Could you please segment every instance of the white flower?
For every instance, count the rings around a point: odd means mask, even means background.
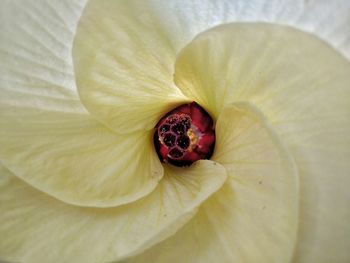
[[[348,188],[350,165],[350,1],[182,1],[92,0],[86,6],[86,1],[4,0],[0,5],[0,259],[19,262],[107,262],[123,260],[137,262],[344,262],[350,261],[350,216]],[[175,105],[194,99],[209,111],[216,120],[217,144],[212,160],[202,160],[187,168],[177,168],[159,163],[152,144],[152,130],[158,119]]]

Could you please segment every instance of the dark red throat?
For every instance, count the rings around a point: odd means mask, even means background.
[[[215,145],[215,128],[213,120],[209,114],[201,106],[195,102],[192,103],[180,105],[166,114],[160,120],[155,127],[154,140],[155,148],[159,157],[162,162],[168,162],[176,166],[188,166],[200,159],[209,159],[213,153]]]

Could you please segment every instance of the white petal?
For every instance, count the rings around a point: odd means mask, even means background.
[[[64,1],[28,1],[24,0],[14,1],[5,0],[0,3],[0,78],[0,103],[12,106],[14,105],[45,110],[68,112],[86,112],[79,100],[74,80],[71,52],[76,25],[85,2],[84,0]]]
[[[313,33],[333,46],[341,53],[349,59],[350,59],[350,1],[346,0],[337,0],[333,1],[323,0],[313,0],[311,1],[303,1],[303,10],[301,15],[296,19],[290,19],[286,23],[290,25],[295,25],[299,28],[309,32]],[[292,6],[293,1],[290,1]]]
[[[110,262],[140,252],[145,249],[175,233],[181,227],[195,214],[197,206],[223,185],[226,178],[226,172],[223,167],[210,161],[202,161],[188,169],[167,169],[165,177],[155,191],[145,198],[141,200],[128,205],[115,208],[85,208],[68,205],[39,192],[11,175],[5,169],[0,170],[0,257],[7,260],[32,263],[45,262],[55,263],[62,262],[92,263],[99,262]]]

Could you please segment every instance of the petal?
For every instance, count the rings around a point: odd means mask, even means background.
[[[73,74],[73,65],[71,56],[73,40],[76,26],[85,1],[81,0],[46,1],[42,0],[34,1],[21,0],[17,1],[4,0],[0,5],[0,86],[0,102],[9,105],[19,105],[38,109],[65,112],[86,112],[78,97]]]
[[[298,18],[290,19],[286,24],[292,25],[295,23],[297,27],[304,30],[315,34],[327,42],[345,56],[350,59],[350,8],[350,1],[344,0],[326,1],[328,0],[314,0],[312,1],[302,1],[302,12]],[[294,1],[290,1],[291,6]]]
[[[43,0],[35,1],[1,1],[1,31],[5,37],[0,38],[2,60],[1,69],[1,86],[12,87],[11,100],[31,105],[48,107],[52,109],[61,109],[79,111],[83,110],[76,98],[74,79],[72,75],[71,56],[71,44],[77,21],[86,1],[84,0],[49,2]],[[157,50],[160,57],[171,57],[170,53],[159,51],[160,43],[159,38],[165,39],[168,44],[168,49],[173,49],[174,55],[179,50],[198,33],[216,25],[236,21],[266,21],[287,24],[315,33],[337,48],[346,56],[350,58],[350,29],[348,31],[350,2],[345,0],[326,1],[261,1],[257,0],[249,1],[218,1],[214,3],[210,0],[198,1],[177,1],[165,2],[153,1],[127,1],[130,6],[126,19],[134,20],[139,17],[143,23],[139,24],[138,29],[146,21],[147,25],[137,32],[132,32],[139,38],[149,38],[154,40],[150,50]],[[128,31],[115,25],[118,32]],[[25,99],[17,93],[26,94]],[[126,16],[120,15],[117,11],[116,16]],[[125,4],[118,0],[118,4]],[[172,68],[172,61],[168,66]],[[16,90],[12,88],[16,84]]]
[[[125,135],[116,135],[87,115],[81,114],[33,111],[20,109],[12,107],[8,108],[0,106],[0,159],[2,163],[18,176],[33,186],[65,202],[85,206],[95,206],[102,207],[119,205],[134,201],[151,192],[156,186],[163,175],[163,168],[153,148],[152,134],[148,132],[141,132]]]
[[[133,1],[93,0],[88,4],[81,21],[75,43],[74,56],[78,87],[81,99],[88,110],[101,121],[119,133],[125,133],[143,129],[151,129],[159,118],[159,112],[166,112],[175,105],[188,99],[179,93],[178,89],[172,84],[173,66],[176,55],[195,35],[216,25],[236,21],[267,21],[291,25],[317,34],[341,50],[345,55],[350,56],[350,51],[345,44],[350,42],[349,30],[345,26],[350,19],[349,13],[350,5],[343,0],[339,0],[331,3],[325,1],[305,4],[301,1],[248,1],[190,1],[176,1],[166,2],[157,0],[139,1]],[[338,10],[339,5],[344,2],[341,14],[334,16],[334,10]],[[327,10],[322,17],[315,10],[322,10],[327,3]],[[323,24],[331,16],[333,23]],[[321,17],[314,22],[315,16]]]
[[[348,208],[349,192],[346,186],[349,182],[350,164],[350,103],[350,65],[348,61],[323,42],[311,35],[289,28],[264,24],[232,24],[213,29],[197,37],[183,52],[178,61],[178,74],[177,79],[186,94],[199,97],[198,101],[218,114],[225,104],[234,101],[249,101],[257,106],[266,116],[276,131],[288,146],[297,164],[301,180],[301,196],[300,233],[295,258],[301,262],[320,262],[341,261],[350,257],[347,246],[350,242],[350,230],[347,223],[350,219],[350,212]],[[334,246],[334,240],[339,240],[339,245]]]
[[[236,104],[225,109],[217,123],[217,148],[213,158],[224,165],[228,172],[229,180],[220,190],[202,205],[197,215],[182,229],[172,237],[130,261],[131,262],[182,262],[189,263],[202,262],[289,262],[292,255],[297,232],[298,210],[298,196],[297,175],[294,163],[286,150],[259,111],[248,104]]]
[[[145,198],[141,200],[128,205],[115,208],[85,208],[68,205],[39,192],[12,176],[3,169],[0,178],[0,235],[0,255],[7,260],[23,262],[101,262],[110,262],[138,252],[160,241],[173,234],[195,214],[197,206],[206,199],[222,185],[226,178],[226,172],[223,167],[210,161],[202,161],[188,169],[167,169],[165,177],[155,191]]]
[[[201,34],[182,50],[176,62],[175,82],[184,93],[195,100],[217,116],[225,104],[233,101],[249,99],[260,105],[262,100],[267,100],[271,103],[278,104],[280,108],[286,108],[284,94],[290,96],[290,92],[302,98],[315,91],[315,85],[330,85],[326,82],[332,79],[337,75],[343,76],[341,82],[347,73],[347,62],[324,43],[311,35],[291,28],[269,24],[250,24],[231,24],[217,27]],[[328,95],[329,90],[320,89],[319,93]],[[325,63],[328,59],[333,64]],[[289,109],[295,111],[294,106]]]
[[[1,3],[1,11],[6,10],[0,17],[1,21],[0,26],[1,31],[0,50],[1,55],[0,66],[0,159],[18,176],[39,189],[69,203],[90,206],[113,206],[133,201],[147,194],[155,188],[163,174],[161,166],[155,154],[151,155],[153,148],[148,135],[141,133],[124,137],[114,135],[90,118],[80,101],[76,91],[71,54],[75,28],[85,1],[48,1],[6,1]],[[139,166],[135,165],[137,160],[140,160]],[[12,22],[14,16],[19,19]]]
[[[139,6],[127,1],[101,1],[90,1],[85,9],[78,28],[74,44],[73,54],[77,83],[81,100],[89,111],[106,125],[120,133],[127,133],[139,130],[154,128],[159,118],[177,104],[187,100],[173,83],[173,64],[175,60],[174,50],[167,44],[167,38],[163,36],[159,28],[161,21],[156,21],[160,24],[154,24],[153,17],[149,14],[141,15],[144,9],[144,4],[138,2]]]

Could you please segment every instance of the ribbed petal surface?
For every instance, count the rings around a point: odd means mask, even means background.
[[[17,262],[26,262],[31,263],[46,262],[55,263],[66,262],[89,263],[114,261],[139,252],[168,237],[173,234],[187,222],[196,212],[199,205],[222,186],[226,178],[226,171],[222,166],[211,161],[201,161],[189,169],[167,169],[164,178],[153,192],[145,198],[131,204],[114,208],[85,208],[68,205],[34,189],[12,175],[2,167],[0,171],[0,258]]]
[[[18,176],[33,186],[65,202],[87,206],[115,206],[133,201],[149,193],[155,188],[163,174],[163,170],[153,149],[150,133],[141,132],[127,137],[116,135],[91,118],[81,103],[76,89],[72,58],[72,46],[77,23],[86,1],[40,1],[5,1],[1,2],[0,30],[0,160]]]
[[[86,111],[79,100],[75,84],[71,52],[76,26],[82,10],[86,1],[82,0],[44,1],[45,0],[32,1],[20,0],[16,1],[4,0],[0,5],[0,87],[0,103],[5,103],[10,106],[18,106],[38,109],[43,111],[76,112],[85,113]]]
[[[2,163],[18,176],[33,186],[65,202],[78,205],[104,207],[119,205],[134,201],[150,193],[157,185],[163,174],[163,168],[153,147],[152,133],[146,132],[138,132],[126,135],[117,135],[98,122],[85,114],[46,112],[18,109],[14,107],[4,107],[0,104],[0,159]]]
[[[78,88],[81,99],[87,109],[103,123],[119,133],[128,133],[139,130],[149,130],[153,128],[162,115],[171,109],[177,104],[186,101],[186,97],[182,95],[173,82],[173,66],[175,59],[175,53],[161,29],[161,21],[146,10],[147,3],[131,1],[90,1],[85,9],[79,25],[74,44],[73,54]]]
[[[240,87],[238,100],[250,100],[265,112],[282,139],[286,141],[297,162],[301,179],[301,215],[300,240],[294,257],[297,262],[318,262],[349,261],[349,231],[348,223],[350,216],[347,202],[350,198],[346,182],[350,171],[349,164],[349,89],[345,89],[349,84],[349,63],[325,45],[308,45],[301,36],[295,50],[301,49],[302,55],[294,54],[287,56],[291,61],[301,59],[303,75],[311,74],[312,80],[299,82],[298,71],[291,70],[291,66],[300,70],[298,63],[283,67],[277,59],[287,58],[277,54],[273,48],[265,54],[267,63],[255,63],[256,51],[249,57],[250,39],[241,46],[242,51],[246,50],[247,68],[251,68]],[[350,58],[350,2],[346,0],[329,1],[325,0],[313,1],[218,1],[117,1],[100,3],[116,11],[115,15],[124,17],[126,22],[115,26],[112,30],[127,34],[117,42],[126,48],[121,50],[123,54],[134,54],[133,43],[140,43],[139,39],[145,39],[148,48],[141,49],[142,58],[157,57],[148,64],[158,78],[159,67],[154,64],[161,64],[166,77],[173,73],[172,65],[167,64],[197,34],[215,25],[236,21],[263,21],[286,24],[314,33],[335,47],[346,57]],[[44,111],[73,112],[86,113],[76,94],[71,59],[71,46],[76,24],[85,1],[15,1],[3,0],[0,9],[0,55],[0,72],[1,104],[8,106],[35,108]],[[122,126],[121,133],[150,127],[156,117],[156,108],[151,108],[152,101],[148,99],[149,104],[140,115],[140,120],[131,115],[135,119],[132,128],[128,131]],[[104,111],[92,114],[105,123],[109,120],[104,113],[111,113],[114,124],[120,123],[124,125],[125,115],[116,113],[111,106]],[[286,81],[271,81],[271,77],[284,71],[297,78]],[[126,66],[121,72],[137,72],[141,78],[129,82],[142,83],[142,77],[150,75],[139,68],[132,70]],[[146,89],[146,94],[157,94],[157,90],[165,91],[164,86]],[[100,97],[99,101],[109,106],[119,100]],[[171,94],[165,97],[174,103],[182,96],[176,91],[175,99]],[[173,105],[163,103],[159,115]],[[275,91],[278,86],[288,86],[283,92]],[[122,95],[128,100],[138,93]],[[127,20],[136,21],[137,27],[123,27],[134,23]],[[273,41],[262,41],[261,45],[270,44],[274,45]],[[292,89],[296,86],[311,87],[303,89]],[[162,79],[151,84],[165,84]],[[157,50],[150,55],[146,50]],[[264,78],[258,78],[260,69]],[[99,62],[105,57],[102,52]],[[132,40],[127,38],[133,32]],[[27,118],[37,117],[36,113]],[[114,3],[120,4],[117,9]],[[248,89],[255,86],[260,88]]]
[[[350,4],[347,0],[306,2],[302,1],[261,1],[257,0],[249,1],[240,0],[236,1],[217,1],[205,0],[195,1],[123,0],[119,1],[107,0],[94,0],[89,2],[80,23],[73,52],[78,86],[82,101],[88,110],[101,121],[119,133],[125,133],[141,129],[149,129],[153,127],[162,113],[167,112],[175,104],[188,99],[180,94],[172,81],[174,62],[177,53],[198,34],[214,26],[231,22],[248,21],[263,21],[290,25],[316,34],[339,49],[345,55],[350,57],[350,31],[348,27],[350,20]],[[130,128],[127,123],[132,124]]]
[[[205,202],[201,207],[197,215],[182,229],[171,238],[145,252],[138,257],[130,260],[130,262],[165,262],[204,263],[218,262],[222,263],[241,262],[261,262],[272,263],[289,262],[292,255],[296,238],[298,222],[298,178],[295,165],[288,153],[261,113],[254,107],[248,104],[236,104],[226,108],[219,118],[217,125],[217,147],[213,158],[224,165],[228,172],[229,179],[222,189]]]
[[[349,182],[350,161],[350,62],[324,42],[313,36],[291,28],[268,24],[247,24],[230,24],[212,29],[198,36],[184,49],[177,60],[176,81],[185,94],[196,99],[199,103],[206,107],[218,117],[224,106],[233,101],[248,101],[257,106],[265,115],[280,137],[286,144],[297,163],[301,182],[301,204],[299,241],[294,259],[301,262],[318,262],[345,261],[350,258],[348,246],[350,242],[349,228],[350,212],[348,208],[349,193],[347,186]],[[338,240],[339,244],[334,246],[334,240]]]

